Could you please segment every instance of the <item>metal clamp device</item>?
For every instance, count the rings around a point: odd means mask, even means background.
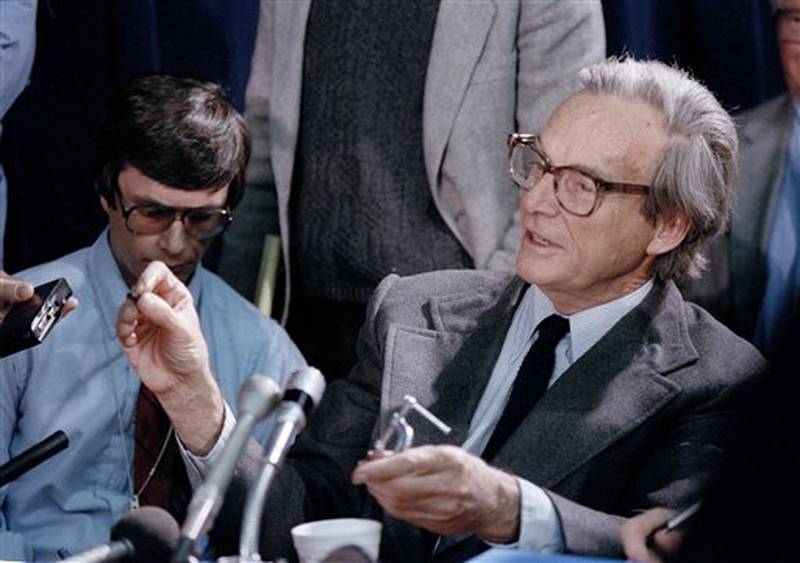
[[[419,403],[412,395],[405,395],[403,399],[403,405],[394,413],[388,426],[374,444],[374,451],[384,451],[388,450],[398,453],[412,446],[414,438],[414,429],[405,418],[412,411],[416,411],[429,421],[446,435],[451,432],[451,428]]]

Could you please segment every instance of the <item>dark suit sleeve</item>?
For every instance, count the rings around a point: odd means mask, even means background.
[[[746,398],[758,378],[751,378],[744,375],[738,381],[720,390],[712,388],[687,393],[696,395],[669,407],[663,415],[665,419],[676,419],[665,426],[670,429],[652,445],[652,450],[640,468],[624,488],[624,492],[614,508],[606,512],[589,508],[551,491],[546,491],[553,502],[561,523],[566,552],[608,556],[622,556],[619,528],[626,518],[634,515],[636,510],[662,506],[678,509],[685,508],[699,500],[713,469],[719,466],[724,449],[738,423]],[[762,370],[764,365],[740,365],[743,374],[751,375]],[[636,435],[623,439],[623,445],[636,441]]]
[[[345,380],[335,382],[329,386],[305,433],[300,435],[285,464],[277,473],[265,505],[260,546],[262,558],[294,557],[290,532],[293,526],[306,521],[338,517],[362,516],[367,508],[366,488],[352,486],[350,476],[358,461],[364,458],[372,443],[380,406],[382,363],[380,359],[382,340],[376,333],[376,321],[384,295],[398,278],[394,276],[385,280],[376,291],[368,309],[367,319],[361,332],[358,345],[359,363]],[[257,481],[261,466],[261,450],[257,444],[251,443],[237,470],[212,536],[212,542],[217,555],[237,553],[242,514],[247,492]]]

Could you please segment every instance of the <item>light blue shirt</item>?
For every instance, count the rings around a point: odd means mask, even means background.
[[[479,456],[484,449],[502,414],[518,371],[528,351],[538,335],[533,331],[543,319],[557,312],[552,302],[535,286],[531,286],[520,301],[486,388],[471,421],[468,437],[463,446],[468,451]],[[566,317],[569,322],[570,330],[556,346],[554,370],[549,382],[548,388],[574,363],[591,348],[623,317],[640,303],[654,285],[651,279],[638,289],[617,299]],[[518,477],[521,494],[520,533],[518,542],[510,546],[542,553],[557,553],[563,551],[562,532],[557,513],[550,499],[540,487]]]
[[[135,409],[140,383],[126,359],[114,333],[115,318],[128,289],[113,258],[105,231],[93,246],[18,274],[35,285],[59,277],[66,277],[80,303],[79,308],[57,324],[43,344],[0,361],[0,464],[59,429],[66,432],[71,443],[67,449],[0,490],[0,559],[56,559],[107,542],[110,527],[130,508]],[[285,332],[273,321],[264,317],[214,274],[199,267],[189,285],[208,347],[213,371],[226,402],[235,405],[240,384],[253,373],[271,375],[282,385],[288,373],[307,364]],[[269,431],[268,422],[257,430],[262,440]]]
[[[35,29],[37,4],[36,0],[0,0],[0,121],[27,84],[35,53]],[[7,212],[7,187],[1,164],[0,167],[0,268],[3,263],[3,243]],[[2,126],[0,122],[0,139],[2,136]]]

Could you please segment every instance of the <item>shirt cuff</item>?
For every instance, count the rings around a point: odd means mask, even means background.
[[[545,554],[561,553],[564,549],[561,524],[556,509],[548,495],[539,487],[528,481],[517,477],[518,484],[520,489],[520,529],[518,541],[511,544],[490,544],[494,547],[525,550]]]
[[[209,452],[203,456],[197,456],[185,448],[181,440],[177,439],[178,446],[186,468],[188,478],[193,490],[200,486],[210,469],[221,455],[223,449],[235,425],[236,421],[235,416],[227,403],[228,402],[224,402],[224,412],[223,427],[217,440]]]

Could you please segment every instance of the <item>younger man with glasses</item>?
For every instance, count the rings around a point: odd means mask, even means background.
[[[167,418],[160,404],[169,400],[168,392],[155,399],[140,382],[123,353],[114,329],[117,311],[143,270],[153,261],[161,261],[187,287],[199,315],[199,327],[208,343],[209,369],[197,375],[217,392],[194,395],[190,414],[223,421],[223,401],[235,405],[239,384],[256,372],[280,379],[306,362],[285,333],[199,263],[211,240],[225,230],[242,195],[244,170],[249,154],[249,136],[241,116],[231,107],[218,86],[200,81],[166,76],[150,76],[134,81],[111,101],[98,141],[98,193],[110,225],[92,246],[17,275],[34,285],[65,276],[81,304],[41,345],[0,361],[0,464],[57,430],[66,431],[71,445],[56,458],[18,478],[0,492],[0,560],[57,559],[107,541],[110,526],[132,507],[140,503],[161,505],[180,519],[188,496],[192,467],[185,466],[171,426],[181,428],[179,420]],[[195,434],[181,445],[191,450],[207,447]]]

